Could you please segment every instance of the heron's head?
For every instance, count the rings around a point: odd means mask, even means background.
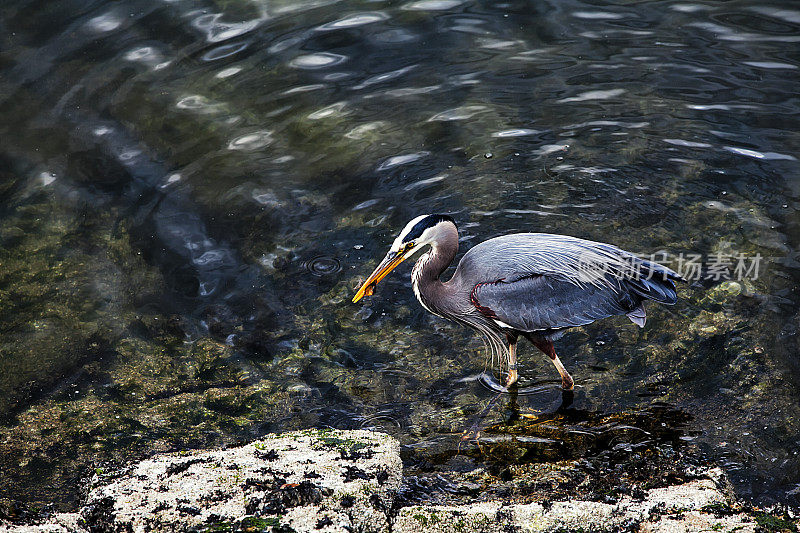
[[[398,235],[384,259],[361,286],[352,301],[357,302],[364,296],[372,295],[376,284],[384,278],[392,270],[403,261],[419,252],[427,245],[435,245],[443,239],[446,232],[450,232],[455,226],[454,220],[448,215],[433,214],[419,216],[410,221]]]

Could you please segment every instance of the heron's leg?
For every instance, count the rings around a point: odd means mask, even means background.
[[[574,387],[574,381],[556,354],[553,342],[541,336],[535,335],[525,336],[539,349],[544,353],[548,355],[561,376],[562,382],[562,388],[565,390],[572,390]]]
[[[516,383],[518,379],[518,371],[516,354],[518,335],[507,334],[507,339],[509,343],[508,352],[508,374],[506,384],[507,389]]]

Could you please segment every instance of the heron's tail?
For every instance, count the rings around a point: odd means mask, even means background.
[[[678,273],[660,264],[646,260],[640,259],[634,276],[626,279],[626,283],[633,292],[643,298],[669,305],[676,303],[677,299],[677,295],[674,281],[686,281]]]

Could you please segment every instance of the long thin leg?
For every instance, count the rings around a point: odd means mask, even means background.
[[[535,335],[525,335],[539,350],[548,355],[561,376],[562,382],[562,388],[565,390],[572,390],[574,387],[574,381],[561,362],[556,353],[553,342],[541,336]]]
[[[518,379],[518,370],[516,353],[518,336],[515,334],[507,334],[507,339],[509,343],[508,354],[508,374],[506,384],[507,389],[516,383]]]

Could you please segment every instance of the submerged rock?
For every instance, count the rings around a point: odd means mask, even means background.
[[[32,525],[0,525],[0,532],[60,533],[174,531],[332,532],[345,531],[416,533],[420,531],[498,532],[505,531],[676,531],[717,530],[756,531],[767,515],[744,513],[732,497],[729,484],[720,468],[711,468],[699,473],[693,481],[654,489],[609,503],[581,500],[522,502],[503,499],[458,505],[403,504],[397,496],[403,482],[399,442],[387,435],[365,431],[306,430],[267,437],[242,447],[209,451],[159,455],[112,474],[95,476],[86,502],[79,513],[53,515],[48,522]]]

